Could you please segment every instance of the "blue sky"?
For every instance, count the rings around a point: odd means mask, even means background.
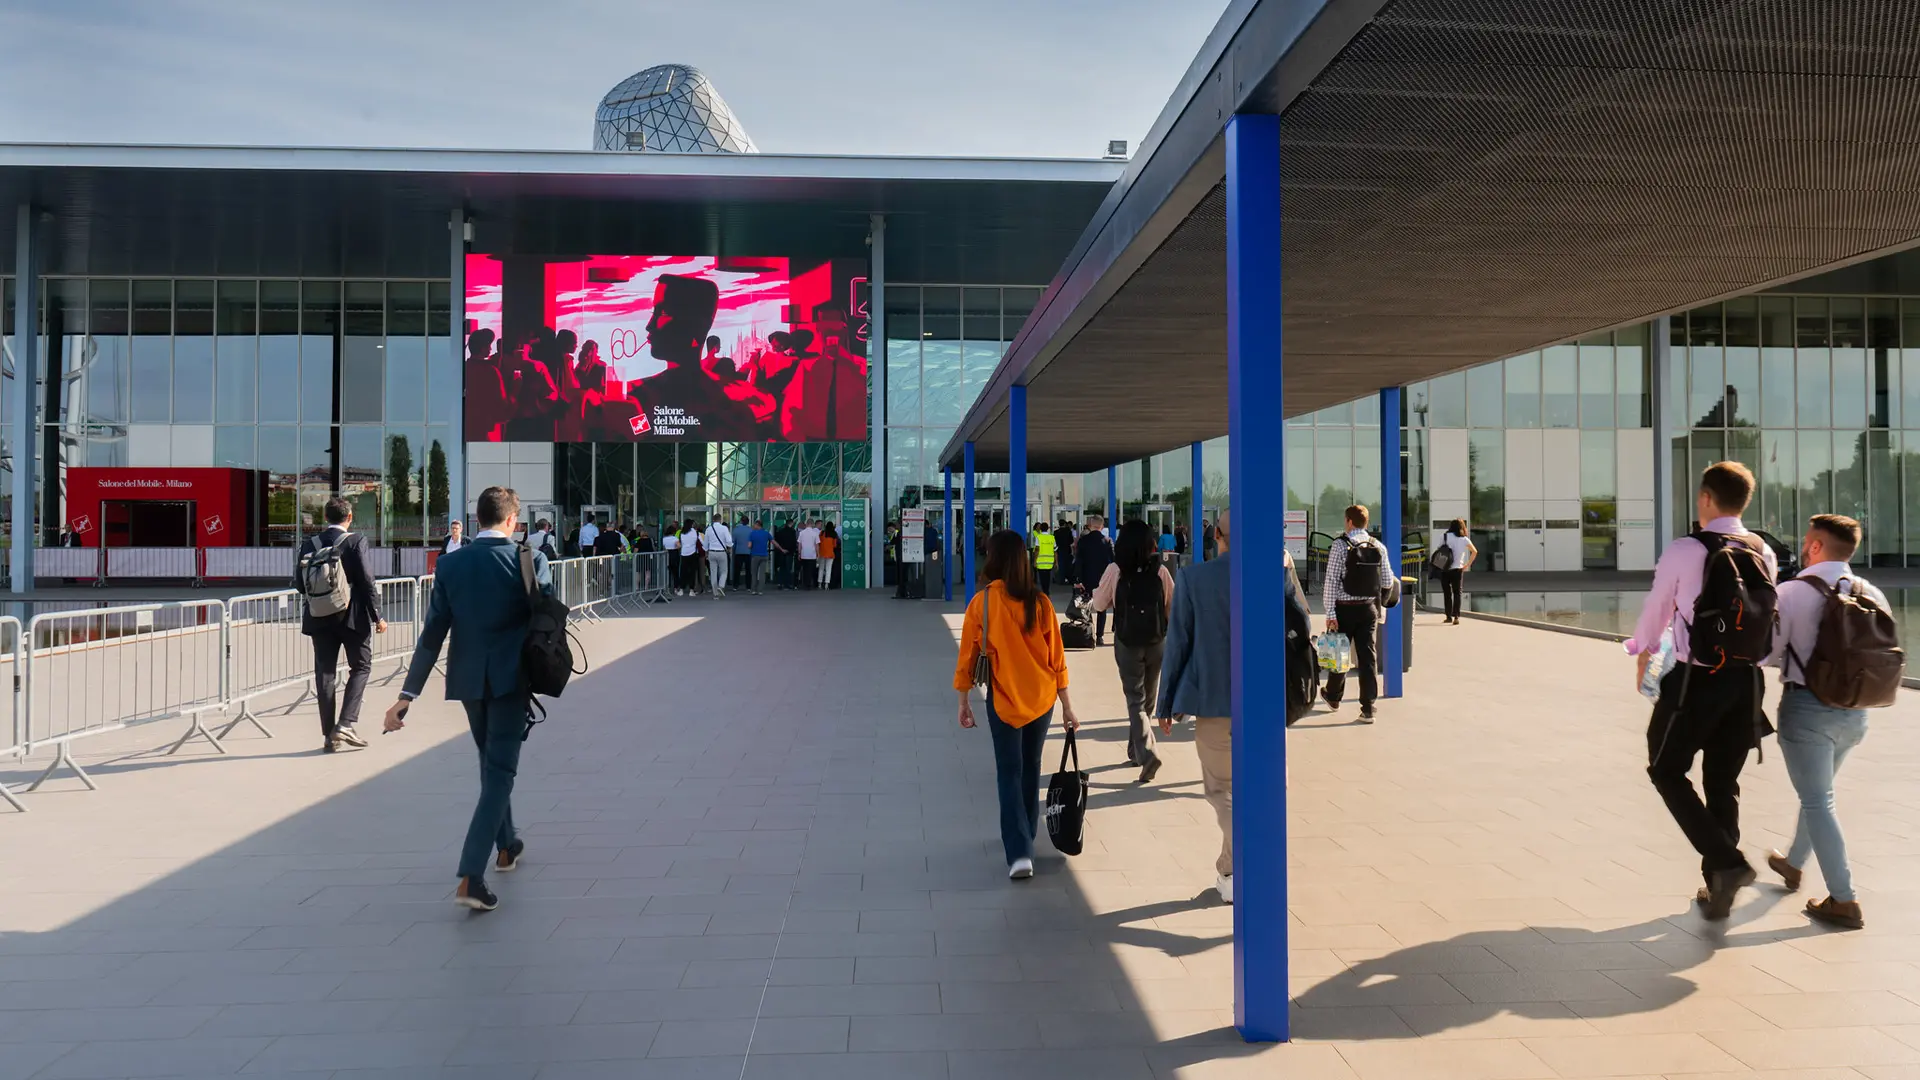
[[[1139,142],[1226,4],[1218,0],[495,0],[0,0],[0,40],[9,43],[0,71],[0,141],[39,141],[587,149],[595,103],[618,80],[656,62],[684,62],[705,70],[763,151],[1098,157],[1110,137]]]

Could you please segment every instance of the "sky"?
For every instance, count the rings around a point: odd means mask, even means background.
[[[590,149],[594,108],[603,94],[626,76],[655,63],[682,62],[704,70],[763,152],[1098,157],[1112,138],[1138,145],[1226,5],[1224,0],[414,0],[0,0],[0,40],[10,45],[0,69],[0,141]]]

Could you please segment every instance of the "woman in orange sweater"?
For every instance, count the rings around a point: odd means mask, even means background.
[[[959,695],[958,717],[961,728],[976,727],[969,696],[978,657],[984,651],[992,666],[986,701],[987,720],[994,747],[1002,840],[1012,880],[1032,877],[1034,844],[1041,819],[1038,793],[1044,745],[1056,698],[1063,712],[1063,726],[1071,732],[1079,725],[1069,698],[1066,662],[1055,609],[1035,583],[1025,543],[1019,533],[1004,529],[989,538],[984,573],[986,587],[976,595],[966,612],[953,684]]]

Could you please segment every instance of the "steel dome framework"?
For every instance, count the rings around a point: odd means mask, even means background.
[[[755,153],[758,148],[704,73],[686,65],[666,64],[650,67],[622,81],[604,96],[596,112],[594,145],[597,150],[679,153]]]

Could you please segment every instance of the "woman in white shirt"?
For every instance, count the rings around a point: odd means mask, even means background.
[[[1444,622],[1459,625],[1462,605],[1463,587],[1463,575],[1477,556],[1477,547],[1469,540],[1466,520],[1456,518],[1449,529],[1441,538],[1441,544],[1447,548],[1451,556],[1449,567],[1439,572],[1444,601]]]
[[[662,536],[662,546],[667,555],[668,569],[668,584],[673,587],[674,595],[683,595],[684,590],[680,587],[682,579],[681,560],[681,535],[679,529],[670,524]]]

